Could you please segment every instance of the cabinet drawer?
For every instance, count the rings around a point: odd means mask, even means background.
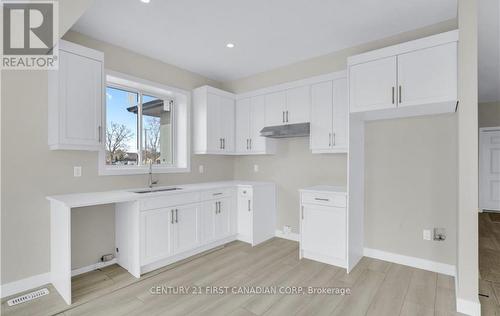
[[[301,200],[303,204],[311,204],[328,206],[341,207],[346,207],[347,203],[346,202],[346,196],[341,194],[337,194],[317,192],[303,192],[302,195]]]
[[[163,208],[171,206],[175,206],[193,203],[196,203],[200,201],[200,192],[194,192],[192,193],[176,194],[167,196],[157,197],[148,199],[140,200],[139,205],[141,211],[146,210],[154,209]]]
[[[231,196],[233,193],[234,189],[230,188],[222,188],[218,189],[215,189],[202,192],[201,193],[201,200],[203,201],[215,199],[219,199]]]

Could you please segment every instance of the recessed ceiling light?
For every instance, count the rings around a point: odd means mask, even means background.
[[[143,3],[150,3],[150,0],[139,0]]]
[[[226,46],[228,48],[233,48],[236,46],[232,43],[227,43]]]

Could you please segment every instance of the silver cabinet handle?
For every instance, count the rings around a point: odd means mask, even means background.
[[[315,200],[319,201],[323,201],[328,202],[329,200],[330,199],[320,198],[315,198]]]
[[[252,140],[250,137],[249,142],[250,148],[249,148],[251,151],[252,147]]]
[[[333,133],[333,146],[337,145],[336,144],[336,133]]]
[[[248,211],[251,212],[251,202],[252,201],[248,200]]]
[[[176,209],[175,212],[175,222],[178,223],[178,209]]]
[[[174,217],[173,210],[171,210],[171,224],[174,224]]]
[[[393,85],[392,90],[392,104],[396,103],[395,102],[395,88]]]
[[[246,148],[248,151],[249,147],[249,139],[247,139],[246,142]]]
[[[287,109],[286,114],[286,121],[288,124],[289,120],[289,112]]]
[[[223,138],[223,149],[225,149],[225,138]]]
[[[222,149],[222,138],[219,138],[219,149]]]
[[[399,103],[402,103],[402,87],[403,86],[399,85],[399,91],[398,95],[399,99]]]
[[[329,133],[329,147],[333,146],[332,145],[332,135],[333,134]]]
[[[218,212],[218,202],[215,202],[215,214],[219,213]]]
[[[213,196],[216,196],[224,194],[221,192],[217,192],[219,193],[213,193]]]
[[[301,218],[303,221],[304,217],[304,206],[301,206]]]
[[[282,122],[285,123],[285,111],[282,111],[282,117],[283,115],[282,119]]]

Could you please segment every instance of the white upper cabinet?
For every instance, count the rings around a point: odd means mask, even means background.
[[[49,72],[48,142],[50,149],[89,150],[101,150],[103,133],[102,127],[104,97],[104,53],[65,41],[60,41],[59,70]]]
[[[276,126],[286,124],[286,91],[280,91],[265,95],[265,118],[266,126]]]
[[[350,96],[351,112],[355,112],[368,111],[377,109],[396,108],[396,102],[397,68],[397,61],[395,56],[374,61],[355,65],[350,68]]]
[[[197,154],[233,154],[235,151],[235,103],[233,94],[207,86],[203,86],[193,91],[194,116],[193,121],[193,128],[194,152]]]
[[[398,106],[410,106],[427,103],[445,102],[457,98],[457,42],[447,44],[398,55]]]
[[[287,90],[286,93],[286,107],[285,120],[286,124],[305,123],[310,121],[310,109],[311,99],[310,86],[308,85],[303,86]]]
[[[256,96],[254,97],[241,99],[236,102],[236,154],[268,154],[274,152],[274,140],[260,136],[260,132],[265,126],[265,96]]]
[[[349,72],[350,112],[366,112],[364,119],[367,120],[435,114],[455,111],[457,99],[457,53],[458,31],[448,32],[388,47],[358,55],[349,57],[348,64]]]
[[[310,121],[310,85],[305,85],[281,91],[267,94],[265,97],[265,110],[266,126],[273,126],[300,123],[305,123]]]
[[[347,80],[345,78],[336,80],[318,83],[311,86],[311,98],[312,102],[311,111],[311,133],[310,142],[312,153],[324,153],[347,152],[347,131],[348,111],[347,88]]]

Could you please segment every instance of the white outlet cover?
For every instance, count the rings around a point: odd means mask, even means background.
[[[204,173],[204,166],[203,165],[199,165],[199,168],[198,169],[200,174]]]
[[[259,170],[259,165],[255,164],[253,170],[254,168],[254,172],[258,172]]]
[[[74,166],[74,177],[81,177],[82,173],[82,167],[80,166]]]
[[[425,240],[429,240],[430,242],[431,238],[431,230],[424,229],[423,232],[423,239]]]

